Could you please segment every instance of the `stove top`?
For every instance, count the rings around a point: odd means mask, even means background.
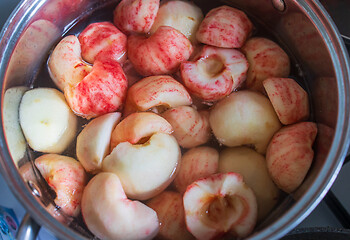
[[[350,182],[350,162],[349,164],[350,157],[347,157],[342,169],[339,174],[330,191],[323,200],[307,218],[298,225],[297,229],[317,227],[345,228],[350,229],[350,192],[348,186]],[[20,222],[25,214],[25,210],[13,195],[0,174],[0,192],[2,193],[0,199],[0,205],[14,210]],[[1,28],[12,11],[20,1],[18,0],[0,0],[0,28]],[[37,239],[56,239],[49,231],[42,227]],[[350,44],[347,47],[350,54]],[[328,1],[320,1],[324,3]]]

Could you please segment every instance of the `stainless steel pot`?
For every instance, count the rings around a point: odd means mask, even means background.
[[[350,124],[350,73],[348,56],[343,43],[335,26],[319,2],[314,0],[241,0],[203,1],[199,0],[195,3],[203,8],[204,12],[213,7],[224,4],[231,5],[245,10],[257,25],[262,25],[287,50],[294,61],[295,76],[308,91],[310,96],[312,112],[311,120],[317,122],[319,131],[315,146],[315,159],[311,169],[301,187],[291,195],[285,196],[279,205],[264,222],[259,225],[249,239],[278,239],[300,223],[317,205],[326,194],[336,177],[342,165],[349,144]],[[4,133],[3,99],[5,91],[10,87],[23,85],[32,86],[34,80],[39,67],[46,60],[49,50],[70,27],[80,19],[96,10],[117,2],[112,0],[23,0],[10,17],[1,33],[0,54],[0,69],[2,112],[3,127],[0,130],[1,166],[2,173],[14,194],[38,223],[46,227],[59,237],[65,239],[78,239],[84,237],[78,232],[74,231],[57,221],[46,212],[41,202],[32,194],[32,190],[22,179],[17,170],[17,159],[10,152],[10,144]],[[46,26],[43,35],[35,31],[35,22],[41,19],[49,20],[55,27]],[[20,161],[27,161],[26,156]],[[70,3],[64,6],[64,2]]]

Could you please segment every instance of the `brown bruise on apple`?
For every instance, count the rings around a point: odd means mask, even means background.
[[[190,95],[187,91],[183,85],[170,76],[164,75],[160,76],[153,76],[144,78],[129,88],[126,99],[124,111],[124,116],[128,116],[130,114],[134,112],[145,111],[156,108],[159,113],[158,109],[165,108],[173,108],[179,106],[184,106],[192,104],[192,100]]]
[[[313,159],[314,153],[312,146],[317,134],[317,127],[315,123],[309,122],[302,122],[281,128],[273,137],[268,147],[266,155],[267,167],[272,178],[276,185],[282,190],[288,193],[291,193],[299,187],[303,181],[311,165]]]

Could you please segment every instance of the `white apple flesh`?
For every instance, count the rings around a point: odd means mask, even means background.
[[[99,173],[93,178],[89,182],[84,191],[82,199],[82,213],[84,221],[91,232],[96,236],[101,239],[132,240],[145,240],[152,239],[157,233],[159,228],[159,224],[156,212],[139,201],[132,201],[127,198],[124,192],[118,176],[112,173]]]
[[[137,112],[139,113],[134,113],[128,116],[119,123],[115,128],[112,133],[111,138],[111,142],[110,146],[111,152],[120,142],[129,142],[132,144],[142,143],[146,141],[149,137],[158,132],[169,134],[173,133],[173,128],[165,119],[158,115],[154,113],[150,112]]]
[[[150,31],[151,35],[161,26],[168,26],[172,27],[176,29],[186,36],[191,42],[193,44],[197,42],[196,37],[196,33],[198,29],[199,25],[203,19],[203,15],[202,11],[199,7],[194,4],[190,2],[180,1],[167,1],[162,4],[159,8],[157,15]]]
[[[109,113],[94,119],[88,123],[84,129],[80,133],[77,138],[76,150],[76,154],[78,159],[83,166],[87,172],[96,173],[100,171],[102,167],[102,161],[109,153],[111,135],[113,130],[119,121],[121,117],[121,113],[116,112],[114,113]]]
[[[220,152],[220,155],[218,167],[220,173],[234,172],[242,175],[245,182],[254,192],[257,199],[258,209],[258,221],[264,220],[276,204],[279,199],[280,192],[279,190],[272,180],[267,169],[267,164],[264,156],[258,153],[252,149],[247,147],[236,147],[232,148],[227,148]]]
[[[210,112],[209,122],[214,134],[219,142],[230,147],[245,145],[253,145],[258,153],[264,154],[273,134],[281,128],[281,124],[277,116],[269,99],[260,93],[246,90],[242,90],[233,93],[226,98],[218,102]]]
[[[3,110],[3,125],[5,133],[6,139],[10,153],[15,164],[17,166],[18,162],[22,159],[25,153],[26,149],[26,143],[25,138],[22,131],[19,120],[19,108],[21,100],[23,95],[28,89],[27,87],[14,87],[6,90],[4,95]]]
[[[173,136],[159,132],[152,135],[146,143],[133,145],[128,142],[123,142],[117,145],[110,154],[103,161],[103,171],[116,173],[120,179],[126,194],[129,198],[140,200],[145,200],[155,196],[161,192],[171,183],[175,176],[177,167],[180,163],[181,157],[180,149],[176,140]]]
[[[19,110],[19,117],[21,128],[28,143],[31,148],[37,151],[48,153],[61,153],[66,149],[73,140],[76,135],[77,127],[77,118],[68,106],[62,93],[55,89],[51,88],[36,88],[26,92],[23,96]]]

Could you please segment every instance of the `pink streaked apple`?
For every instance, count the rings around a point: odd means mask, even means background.
[[[271,77],[282,78],[288,77],[290,70],[290,61],[288,56],[282,48],[274,42],[268,39],[259,37],[255,37],[248,40],[242,48],[243,53],[245,54],[248,60],[249,64],[249,69],[247,75],[246,84],[246,88],[254,90],[264,92],[264,90],[262,82],[266,79]]]
[[[117,6],[114,11],[114,24],[122,31],[127,34],[138,33],[145,34],[149,32],[153,24],[157,14],[159,7],[159,0],[122,0]]]
[[[193,240],[195,239],[189,232],[186,227],[185,218],[182,195],[176,192],[169,191],[165,191],[148,201],[146,205],[156,211],[160,224],[159,232],[157,238],[171,240]]]
[[[246,90],[240,90],[242,91],[235,92],[215,104],[210,113],[209,122],[214,134],[219,142],[230,147],[246,145],[253,145],[258,153],[264,154],[269,143],[272,137],[282,126],[277,116],[269,99],[260,93]]]
[[[170,26],[178,30],[186,36],[191,42],[193,44],[197,43],[196,37],[196,33],[198,29],[199,25],[203,19],[203,14],[201,9],[192,2],[182,1],[174,0],[176,1],[168,1],[161,4],[158,11],[157,16],[150,30],[151,35],[161,26]]]
[[[163,117],[170,123],[174,130],[173,134],[176,139],[181,147],[188,148],[192,148],[208,142],[211,136],[211,130],[209,124],[209,112],[204,110],[202,111],[198,111],[193,108],[189,106],[179,106],[168,110],[161,114],[162,118]]]
[[[218,168],[219,154],[214,148],[203,146],[205,147],[201,147],[193,148],[186,152],[181,159],[181,163],[179,171],[174,181],[174,184],[177,190],[182,194],[186,191],[186,189],[190,184],[199,179],[207,177],[218,172]]]
[[[127,196],[134,199],[145,200],[152,198],[164,190],[172,182],[176,175],[181,159],[181,152],[178,144],[175,138],[171,135],[160,132],[158,132],[149,137],[148,142],[137,144],[132,144],[128,142],[119,143],[107,157],[103,161],[103,171],[117,174],[121,181],[124,190]]]
[[[240,51],[233,49],[227,49],[208,46],[204,46],[199,55],[191,62],[188,61],[181,63],[181,74],[184,84],[192,94],[206,101],[216,101],[223,98],[228,95],[234,90],[241,86],[241,85],[246,78],[246,74],[248,70],[248,62],[244,55]]]
[[[57,206],[60,207],[63,212],[69,216],[76,216],[80,213],[81,205],[81,200],[84,188],[87,183],[88,179],[83,166],[73,158],[56,154],[46,154],[35,159],[35,164],[43,177],[49,185],[56,193],[57,197],[54,201]],[[30,180],[35,182],[37,180],[33,172],[31,164],[28,162],[19,169],[20,173],[26,181]],[[53,205],[48,205],[47,209],[51,215],[63,223],[65,220],[56,209]]]
[[[173,129],[169,122],[160,116],[154,113],[150,112],[137,112],[139,113],[134,113],[128,116],[119,123],[115,128],[112,133],[111,138],[111,142],[110,146],[111,152],[120,142],[128,142],[132,144],[144,143],[149,137],[158,132],[169,134],[173,133]]]
[[[134,239],[145,240],[152,239],[157,233],[159,229],[159,224],[156,212],[141,202],[129,200],[125,194],[118,176],[112,173],[99,173],[90,180],[84,191],[82,199],[82,213],[84,221],[91,232],[100,239],[121,239],[130,240]]]
[[[268,147],[266,154],[267,167],[273,180],[280,189],[288,193],[295,191],[302,183],[311,165],[313,159],[314,153],[312,146],[317,134],[317,127],[315,123],[309,122],[303,122],[291,125],[282,128],[274,135]]]
[[[189,105],[192,104],[192,100],[190,96],[185,87],[173,78],[164,74],[163,76],[153,76],[145,78],[136,83],[128,89],[124,111],[124,117],[134,112],[141,111],[146,111],[151,109],[157,112],[161,112],[161,108],[173,108],[179,106]]]
[[[213,46],[227,48],[241,48],[251,33],[253,25],[245,13],[237,9],[227,6],[220,6],[220,7],[212,9],[205,17],[200,25],[196,35],[199,42]]]
[[[242,176],[236,173],[223,173],[210,176],[194,182],[188,187],[183,197],[185,213],[185,217],[188,230],[198,239],[204,240],[208,239],[216,239],[226,234],[230,234],[235,237],[242,238],[247,236],[253,231],[257,218],[257,205],[255,196],[253,192],[243,181]]]
[[[96,59],[112,59],[122,64],[126,59],[127,38],[125,34],[124,34],[111,23],[109,22],[96,22],[98,23],[93,23],[87,26],[79,36],[78,38],[81,44],[82,58],[86,61],[93,64]]]
[[[122,68],[118,62],[114,60],[106,59],[101,60],[99,59],[95,61],[93,66],[90,66],[81,59],[81,46],[77,37],[70,35],[61,40],[54,50],[50,57],[48,64],[51,77],[57,86],[64,91],[66,99],[70,107],[76,115],[89,119],[95,117],[111,112],[115,111],[121,107],[126,96],[127,87],[128,83]]]
[[[148,38],[144,36],[136,35],[131,35],[128,39],[128,57],[134,66],[134,67],[141,75],[146,76],[168,74],[174,73],[179,67],[181,62],[188,60],[192,53],[193,49],[190,41],[180,31],[168,26],[160,26],[155,33]]]
[[[263,85],[268,96],[282,124],[286,125],[293,124],[300,121],[306,120],[309,116],[309,106],[308,95],[306,91],[294,80],[289,78],[269,78],[263,81]]]

